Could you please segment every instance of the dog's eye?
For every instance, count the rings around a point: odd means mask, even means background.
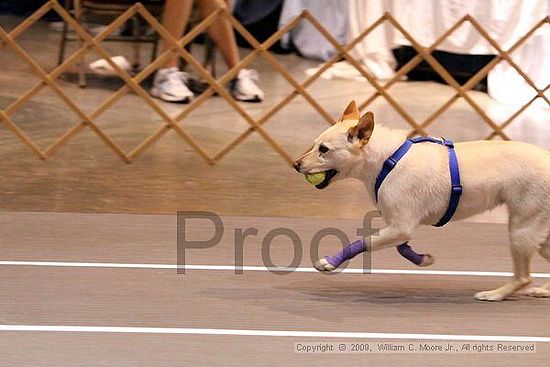
[[[329,148],[326,146],[322,144],[319,147],[319,151],[322,155],[323,154],[329,151]]]

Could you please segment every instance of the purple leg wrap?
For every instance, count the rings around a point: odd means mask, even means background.
[[[339,252],[333,256],[324,256],[328,263],[335,267],[338,267],[344,262],[351,259],[361,253],[366,251],[366,247],[365,243],[362,239],[354,242],[348,245]],[[413,263],[419,266],[424,260],[425,255],[416,253],[406,242],[396,247],[399,254]]]
[[[362,239],[354,242],[350,244],[345,247],[338,253],[333,256],[324,256],[328,263],[335,267],[339,266],[344,262],[351,259],[362,252],[366,251],[366,247],[364,242]]]
[[[399,254],[413,263],[417,265],[421,264],[423,262],[424,258],[425,255],[416,253],[408,244],[409,243],[404,243],[396,247]]]

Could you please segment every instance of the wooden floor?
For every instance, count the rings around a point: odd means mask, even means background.
[[[231,270],[189,270],[179,275],[174,268],[154,268],[154,265],[175,265],[177,256],[176,215],[138,215],[4,212],[0,215],[2,234],[0,238],[2,296],[0,300],[1,325],[19,325],[164,328],[385,333],[548,337],[548,300],[516,296],[506,302],[490,303],[475,301],[472,295],[477,291],[496,287],[504,281],[504,277],[483,275],[381,274],[362,274],[344,273],[328,276],[312,272],[296,272],[280,275],[265,271],[246,271],[238,275]],[[434,366],[483,364],[487,361],[500,366],[526,365],[541,366],[550,354],[550,343],[537,343],[537,352],[528,354],[374,354],[295,354],[294,342],[327,341],[338,342],[339,338],[330,338],[142,333],[119,333],[52,331],[0,331],[0,365],[21,366],[97,365],[122,366],[130,365],[151,366],[165,365],[232,366],[255,365],[354,365],[367,362],[376,364]],[[504,272],[511,270],[504,224],[458,223],[440,229],[426,228],[419,232],[413,244],[417,250],[430,252],[436,259],[435,264],[424,270]],[[211,266],[234,265],[234,232],[236,228],[257,227],[259,235],[246,238],[243,252],[244,266],[263,266],[261,246],[266,233],[278,227],[287,227],[298,234],[303,244],[301,267],[310,267],[309,244],[313,234],[325,227],[336,227],[353,236],[361,221],[351,220],[239,217],[224,217],[224,235],[218,245],[208,249],[189,249],[185,264]],[[390,249],[373,254],[370,264],[374,270],[419,270]],[[271,244],[271,259],[278,266],[286,266],[292,259],[293,250],[290,241],[279,238]],[[204,239],[212,230],[209,222],[194,220],[187,227],[188,239]],[[535,257],[532,271],[549,277],[548,264]],[[321,255],[337,249],[332,240],[321,241]],[[48,262],[65,262],[68,267],[46,266]],[[349,268],[359,268],[363,261],[355,259]],[[98,263],[94,268],[77,263]],[[117,267],[136,263],[135,268]],[[23,265],[23,261],[35,262],[33,266]],[[382,337],[370,341],[383,342]]]

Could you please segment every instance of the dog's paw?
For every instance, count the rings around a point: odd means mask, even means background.
[[[483,291],[475,294],[475,298],[476,300],[485,301],[502,301],[505,297],[506,296],[501,293],[496,291]]]
[[[523,293],[528,296],[533,297],[545,298],[550,297],[550,290],[546,289],[542,287],[533,287],[526,289]]]
[[[418,266],[422,267],[426,267],[432,265],[434,262],[434,258],[429,254],[425,254],[422,261]]]
[[[321,272],[331,272],[336,269],[333,265],[332,265],[324,258],[320,259],[314,264],[315,269]]]

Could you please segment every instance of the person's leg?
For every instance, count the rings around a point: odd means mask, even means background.
[[[170,34],[177,39],[181,38],[188,21],[192,7],[193,0],[166,0],[165,2],[162,20],[162,24]],[[163,68],[177,67],[177,57],[175,53],[164,63]],[[170,46],[167,41],[162,41],[162,47],[161,45],[162,52],[169,50]]]
[[[210,36],[217,46],[226,64],[229,69],[240,63],[240,59],[234,33],[229,21],[220,18],[215,20],[208,30]],[[213,12],[217,10],[221,7],[231,8],[230,0],[200,0],[201,16],[205,18]]]
[[[232,68],[240,62],[240,58],[236,41],[233,29],[229,21],[225,19],[219,18],[209,27],[209,33],[223,57],[228,69]],[[239,101],[252,102],[259,102],[263,100],[264,94],[262,90],[257,86],[255,82],[258,78],[256,71],[252,70],[242,69],[234,80],[230,84],[230,91],[233,97]],[[221,7],[231,8],[230,0],[200,0],[201,16],[206,17]]]
[[[172,53],[171,55],[163,65],[156,73],[151,91],[151,95],[164,101],[170,102],[187,103],[193,98],[193,94],[185,84],[188,78],[187,74],[179,71],[178,66],[178,57],[176,53]],[[181,38],[189,18],[192,6],[192,0],[166,0],[164,7],[162,24],[171,35],[177,39]],[[163,40],[161,47],[163,53],[171,48],[169,43]]]

